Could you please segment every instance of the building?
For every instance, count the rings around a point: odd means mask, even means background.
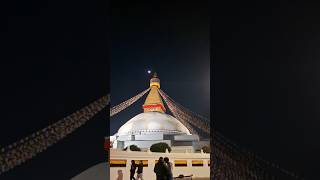
[[[124,151],[116,149],[110,149],[110,176],[109,180],[117,180],[119,174],[122,174],[124,180],[129,179],[130,173],[131,160],[133,160],[137,163],[143,160],[144,168],[143,173],[144,179],[149,180],[156,180],[155,172],[154,174],[153,170],[155,165],[160,157],[168,157],[172,163],[173,167],[172,171],[174,177],[178,177],[179,175],[190,176],[195,180],[210,180],[210,154],[206,153],[164,153],[154,152]],[[190,178],[182,178],[181,180],[192,179]]]
[[[121,126],[116,134],[110,137],[112,144],[112,148],[117,149],[123,149],[131,145],[136,145],[143,150],[147,151],[153,144],[161,142],[167,143],[171,148],[173,152],[194,152],[200,149],[201,144],[203,145],[198,135],[192,134],[190,132],[181,122],[174,117],[166,113],[166,109],[159,93],[158,90],[160,87],[160,80],[155,73],[150,82],[150,91],[146,98],[145,102],[142,106],[143,112],[135,116],[128,121],[122,126]]]

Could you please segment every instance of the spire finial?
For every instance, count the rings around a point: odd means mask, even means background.
[[[150,80],[150,87],[155,86],[159,88],[160,88],[160,79],[158,77],[156,72],[154,72],[153,76]]]

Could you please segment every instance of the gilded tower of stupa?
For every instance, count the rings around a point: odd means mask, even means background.
[[[160,79],[158,78],[156,72],[150,80],[150,91],[143,105],[144,112],[159,112],[164,113],[166,109],[165,108],[162,100],[158,91],[158,90],[160,87]]]

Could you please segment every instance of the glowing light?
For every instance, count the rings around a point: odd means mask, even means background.
[[[146,71],[149,73],[147,74],[151,74],[151,70]]]

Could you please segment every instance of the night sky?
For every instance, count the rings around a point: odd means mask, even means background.
[[[134,96],[149,87],[149,81],[151,77],[146,70],[150,70],[157,73],[161,81],[161,89],[163,90],[176,101],[186,107],[206,117],[210,118],[210,76],[209,31],[210,24],[208,11],[201,3],[195,6],[191,3],[163,3],[159,4],[143,3],[131,3],[124,5],[121,1],[116,4],[112,4],[111,35],[112,33],[111,46],[111,87],[110,85],[112,107]],[[146,97],[146,95],[130,107],[112,118],[110,123],[111,133],[114,134],[120,126],[133,117],[143,111],[141,107]]]
[[[237,3],[214,3],[211,44],[214,68],[212,68],[214,89],[214,116],[215,128],[234,141],[270,161],[274,162],[287,169],[303,175],[307,179],[319,179],[319,158],[318,154],[320,149],[319,133],[320,101],[320,63],[319,58],[320,26],[319,5],[293,2],[281,2],[270,3],[246,2],[241,1]]]
[[[109,67],[107,51],[107,17],[97,14],[97,4],[79,1],[68,4],[66,2],[62,5],[56,1],[30,2],[23,2],[11,1],[6,7],[7,16],[1,17],[3,27],[1,28],[0,79],[1,85],[0,92],[1,106],[0,111],[1,115],[0,124],[0,147],[9,144],[55,122],[108,93],[109,75]],[[105,161],[106,156],[103,148],[104,138],[108,131],[107,120],[107,113],[101,112],[85,125],[66,138],[21,166],[2,175],[0,179],[5,180],[29,179],[36,180],[60,180],[69,179],[88,168],[98,163]],[[71,6],[74,10],[70,11]]]

